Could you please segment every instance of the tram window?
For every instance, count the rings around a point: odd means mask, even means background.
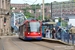
[[[27,22],[27,31],[30,32],[39,32],[40,30],[40,22]]]
[[[31,32],[30,31],[30,26],[28,21],[27,23],[27,31]]]
[[[26,31],[26,25],[24,23],[24,31]]]
[[[20,28],[19,26],[19,30],[20,32]]]

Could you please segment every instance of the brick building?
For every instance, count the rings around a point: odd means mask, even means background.
[[[28,4],[11,4],[11,7],[14,7],[18,9],[23,9],[27,7],[31,8],[32,7]]]
[[[20,13],[24,13],[24,11],[22,10],[11,10],[11,12],[13,12],[18,13],[16,12]]]
[[[46,9],[46,13],[51,13],[51,9]]]
[[[30,9],[31,10],[26,10],[26,12],[28,12],[32,14],[33,12],[34,14],[34,11]]]
[[[46,10],[47,9],[51,9],[51,5],[45,5]]]
[[[11,20],[10,7],[10,0],[0,0],[0,36],[5,35],[8,33],[10,36],[11,30]]]
[[[40,9],[36,9],[36,13],[39,13],[43,11]]]

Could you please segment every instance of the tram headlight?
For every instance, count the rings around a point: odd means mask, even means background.
[[[26,33],[29,34],[31,33]]]
[[[38,34],[40,34],[39,32]]]

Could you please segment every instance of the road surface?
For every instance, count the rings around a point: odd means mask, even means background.
[[[69,46],[61,44],[55,43],[50,43],[46,41],[43,40],[39,41],[35,40],[29,41],[24,41],[20,39],[16,36],[12,36],[14,37],[6,37],[1,39],[1,41],[0,39],[1,43],[0,47],[1,45],[0,50],[75,50],[75,48],[73,46]]]

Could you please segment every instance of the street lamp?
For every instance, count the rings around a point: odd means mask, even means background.
[[[41,13],[42,15],[41,11],[42,13],[42,5],[40,3],[40,11],[41,9],[40,14],[41,22],[42,20]]]

